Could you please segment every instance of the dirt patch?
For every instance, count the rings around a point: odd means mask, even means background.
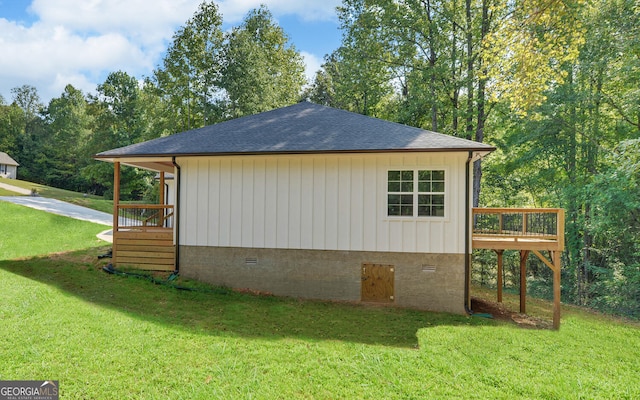
[[[538,329],[552,329],[552,322],[539,318],[508,310],[503,304],[478,298],[472,298],[471,301],[472,310],[476,313],[482,313],[491,314],[494,319],[515,323],[517,325],[523,328]]]

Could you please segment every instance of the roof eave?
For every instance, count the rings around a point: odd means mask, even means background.
[[[213,153],[195,152],[185,153],[163,154],[97,154],[92,158],[102,161],[113,162],[117,159],[152,158],[183,157],[211,157],[234,156],[254,156],[265,155],[269,156],[278,155],[301,155],[324,154],[346,154],[401,153],[422,153],[426,152],[430,153],[439,152],[445,153],[456,152],[466,152],[483,153],[483,156],[497,149],[492,146],[477,146],[479,147],[449,148],[437,148],[429,149],[425,148],[397,149],[367,149],[345,150],[312,150],[304,151],[300,150],[280,151],[262,151],[240,152],[219,152]]]

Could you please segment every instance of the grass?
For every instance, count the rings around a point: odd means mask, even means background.
[[[242,398],[360,399],[485,398],[509,399],[610,398],[640,398],[640,329],[635,325],[573,308],[564,308],[561,331],[523,329],[506,322],[439,313],[325,302],[303,301],[219,290],[205,292],[181,291],[142,280],[106,274],[96,256],[107,249],[101,247],[26,259],[0,259],[0,379],[51,379],[60,381],[61,398],[162,398],[181,399]],[[22,227],[3,224],[0,230],[2,237]],[[531,301],[532,309],[551,309],[549,303]],[[61,245],[50,243],[51,251],[56,251]],[[510,302],[518,299],[505,296]]]
[[[111,214],[113,211],[113,201],[107,200],[100,196],[88,195],[71,191],[60,189],[25,181],[4,178],[0,178],[0,182],[3,183],[30,190],[36,190],[39,195],[45,197],[52,198],[104,212]],[[14,192],[7,191],[5,194],[0,193],[0,195],[18,195]]]
[[[0,219],[2,223],[0,227],[0,260],[34,256],[57,252],[63,252],[104,245],[96,236],[99,232],[106,230],[104,226],[88,222],[80,221],[58,215],[36,211],[26,207],[6,202],[0,202]]]
[[[11,191],[1,188],[0,189],[0,196],[14,196],[19,195],[15,192]],[[0,179],[2,179],[1,177]]]

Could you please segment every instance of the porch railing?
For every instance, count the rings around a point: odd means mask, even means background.
[[[145,230],[163,228],[173,228],[174,224],[174,209],[173,205],[158,205],[126,204],[118,204],[118,230]]]
[[[487,242],[496,241],[505,241],[552,244],[554,249],[564,249],[564,210],[552,208],[473,208],[473,235],[474,243],[479,243],[483,240]]]

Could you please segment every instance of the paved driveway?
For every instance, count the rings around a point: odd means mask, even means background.
[[[113,219],[110,214],[98,211],[50,198],[38,197],[16,196],[0,196],[0,200],[22,205],[36,209],[73,218],[92,222],[112,227]]]

